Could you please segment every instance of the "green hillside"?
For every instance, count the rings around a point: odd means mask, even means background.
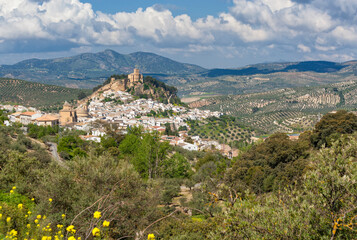
[[[21,105],[37,107],[42,108],[55,108],[61,105],[64,101],[68,101],[77,100],[80,93],[83,95],[83,91],[86,94],[90,92],[89,90],[74,89],[51,85],[48,85],[39,83],[29,82],[22,80],[6,78],[0,78],[0,102],[3,103],[21,104]]]

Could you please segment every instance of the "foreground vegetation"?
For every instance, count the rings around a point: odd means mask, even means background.
[[[158,133],[145,133],[139,128],[131,129],[126,137],[119,135],[108,128],[108,134],[100,144],[84,142],[77,138],[78,132],[63,131],[59,140],[59,150],[66,159],[63,167],[53,161],[47,150],[27,136],[16,126],[0,128],[0,217],[0,237],[11,239],[24,239],[26,235],[35,239],[43,236],[64,239],[146,239],[169,239],[355,239],[357,235],[357,116],[343,111],[334,114],[325,115],[312,131],[306,132],[296,141],[290,141],[285,134],[274,134],[266,140],[242,150],[238,158],[230,160],[215,152],[189,152],[179,148],[173,148],[166,143],[158,141]],[[55,132],[47,131],[49,138],[53,138]],[[33,134],[32,138],[47,139]]]

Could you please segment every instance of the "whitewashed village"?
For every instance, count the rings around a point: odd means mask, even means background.
[[[211,117],[219,117],[223,114],[220,112],[212,112],[208,110],[200,110],[196,108],[192,109],[170,103],[166,104],[150,99],[137,99],[129,93],[125,91],[129,86],[134,86],[138,83],[142,82],[143,76],[136,68],[133,73],[128,75],[125,83],[113,79],[110,84],[104,86],[87,98],[78,102],[76,107],[66,101],[59,113],[49,114],[32,107],[27,107],[19,105],[0,105],[0,108],[13,112],[9,117],[9,121],[5,122],[6,126],[16,122],[20,123],[25,126],[29,124],[35,124],[41,126],[52,126],[59,125],[64,128],[84,131],[88,134],[79,136],[84,140],[89,141],[101,142],[101,138],[107,134],[104,127],[105,123],[118,133],[125,134],[129,128],[141,126],[145,132],[150,132],[157,131],[161,133],[161,141],[167,141],[174,146],[179,146],[187,150],[194,151],[202,151],[212,149],[218,150],[224,155],[230,158],[234,157],[238,155],[238,150],[233,149],[229,146],[210,139],[203,139],[198,136],[188,136],[189,125],[185,122],[188,120],[200,120]],[[175,136],[165,135],[165,130],[168,125],[174,129],[186,129],[178,132],[180,136]],[[165,112],[171,112],[167,117],[161,117],[153,116],[153,113],[162,113]]]

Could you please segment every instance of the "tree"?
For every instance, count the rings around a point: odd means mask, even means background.
[[[84,91],[80,91],[78,94],[78,97],[77,95],[78,100],[84,99],[87,95]]]
[[[61,214],[65,212],[67,221],[67,226],[71,223],[76,226],[78,232],[76,236],[85,236],[91,234],[92,226],[97,225],[97,220],[93,218],[93,212],[98,211],[102,212],[102,218],[110,221],[110,239],[117,239],[124,236],[130,235],[134,237],[138,229],[143,229],[151,222],[159,218],[160,212],[156,210],[160,199],[151,192],[155,190],[143,182],[139,175],[131,164],[124,160],[119,160],[107,154],[99,156],[93,151],[89,151],[86,157],[81,157],[77,156],[67,163],[68,168],[61,168],[57,166],[52,166],[45,172],[41,178],[41,182],[33,191],[36,201],[40,203],[37,207],[50,218],[52,218],[54,223],[62,223]],[[48,205],[48,199],[53,198],[53,204],[49,209]]]
[[[332,142],[337,140],[341,134],[351,134],[357,130],[357,116],[344,110],[340,110],[335,113],[329,113],[323,116],[320,121],[316,124],[311,137],[311,142],[316,148],[320,148],[324,145],[331,146]]]
[[[162,166],[163,177],[170,178],[185,178],[189,177],[192,173],[191,167],[189,163],[185,157],[179,153],[175,153],[174,155],[167,159],[163,161]]]
[[[220,226],[210,234],[211,239],[307,239],[355,239],[357,228],[357,158],[357,135],[352,136],[344,136],[336,142],[329,148],[323,148],[318,152],[313,153],[309,160],[310,164],[309,171],[304,174],[301,184],[286,185],[281,191],[257,196],[248,191],[238,194],[234,193],[236,199],[231,206],[227,205],[227,210],[220,216],[223,218]],[[216,195],[219,200],[220,195]]]
[[[307,164],[308,151],[310,148],[309,142],[304,138],[297,141],[291,141],[286,134],[278,133],[271,136],[261,143],[253,146],[248,150],[240,155],[234,164],[231,170],[229,170],[225,176],[226,184],[233,187],[237,191],[244,191],[247,187],[257,193],[268,192],[279,188],[295,180],[305,173]]]
[[[78,155],[81,156],[85,156],[86,154],[86,152],[82,149],[84,145],[84,141],[77,136],[72,135],[66,136],[60,138],[59,143],[57,148],[59,153],[65,153],[60,155],[62,156],[66,156],[69,158],[67,159],[72,159],[73,157]]]
[[[357,144],[356,135],[353,136],[343,136],[337,141],[332,144],[331,148],[323,148],[312,157],[312,171],[305,175],[305,184],[304,188],[307,198],[314,206],[316,212],[319,216],[319,227],[323,233],[333,239],[338,237],[342,239],[352,239],[353,231],[357,231],[357,157]]]

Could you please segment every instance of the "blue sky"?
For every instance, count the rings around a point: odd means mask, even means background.
[[[221,12],[227,11],[228,7],[232,6],[232,0],[205,0],[207,1],[199,0],[161,0],[157,1],[143,0],[132,0],[134,1],[126,0],[87,0],[82,2],[91,3],[95,10],[113,14],[117,12],[125,11],[126,12],[133,12],[140,8],[145,8],[149,7],[154,6],[165,8],[170,10],[174,15],[187,14],[193,19],[202,18],[208,15],[212,15],[217,16]]]
[[[12,64],[18,61],[30,58],[49,58],[70,56],[86,52],[98,52],[108,48],[123,53],[129,53],[139,51],[153,52],[178,61],[197,64],[207,68],[220,67],[238,67],[254,63],[288,61],[323,60],[340,62],[357,59],[357,0],[189,0],[156,0],[14,0],[0,0],[0,64]]]

